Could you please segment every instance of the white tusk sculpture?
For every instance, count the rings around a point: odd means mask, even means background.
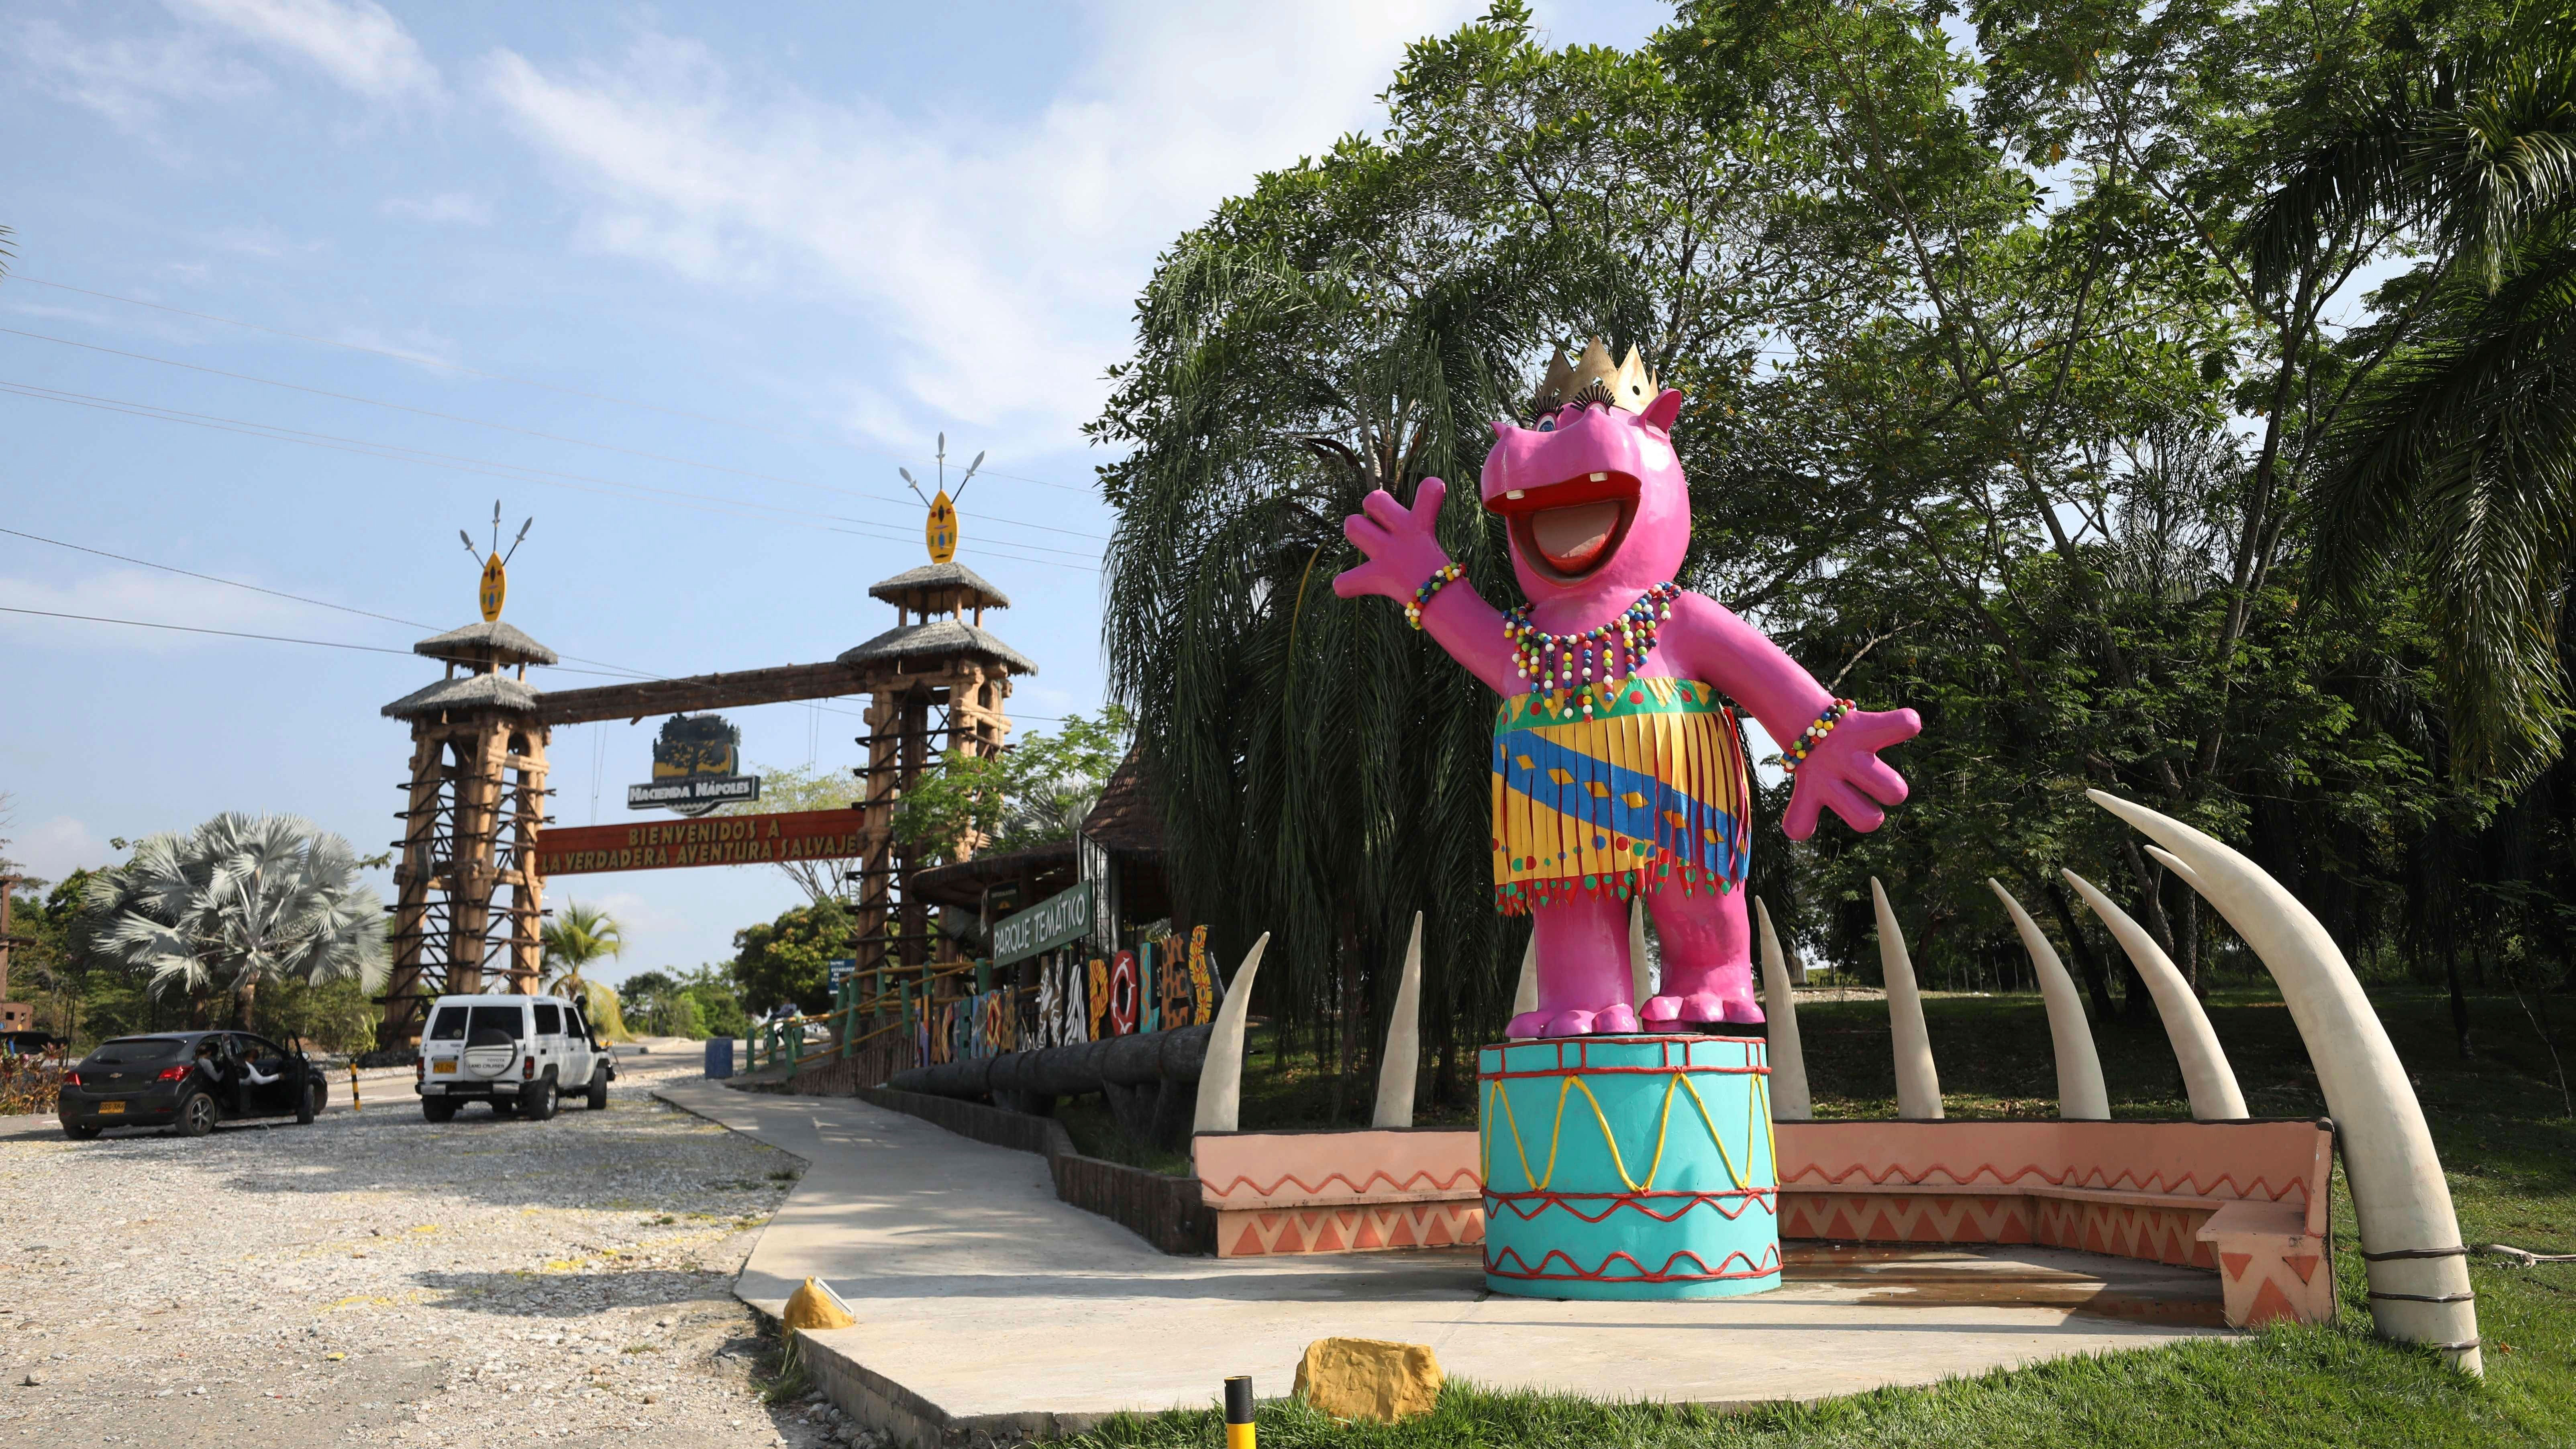
[[[1899,1118],[1903,1120],[1940,1120],[1945,1114],[1918,989],[1906,945],[1879,880],[1871,879],[1891,1025]]]
[[[1266,931],[1251,948],[1227,989],[1210,1036],[1198,1087],[1193,1132],[1232,1132],[1238,1129],[1241,1081],[1246,1027],[1252,984],[1270,935]]]
[[[2250,1116],[2231,1067],[2202,1008],[2176,966],[2143,927],[2092,884],[2069,869],[2061,872],[2108,928],[2139,973],[2158,1009],[2182,1073],[2195,1120],[2243,1120]],[[2192,879],[2188,871],[2181,872],[2188,885]]]
[[[2306,1046],[2335,1123],[2354,1204],[2375,1326],[2385,1337],[2434,1347],[2465,1372],[2482,1375],[2482,1357],[2466,1257],[2452,1201],[2424,1115],[2383,1026],[2331,936],[2300,902],[2244,856],[2187,825],[2095,789],[2090,798],[2166,847],[2156,855],[2178,867],[2186,882],[2213,904],[2271,972]]]
[[[1654,983],[1649,974],[1645,919],[1644,897],[1642,891],[1633,897],[1628,936],[1629,940],[1632,993],[1632,1005],[1641,1011],[1652,994]]]
[[[1764,901],[1755,897],[1762,953],[1763,984],[1768,1035],[1769,1094],[1774,1121],[1804,1121],[1812,1119],[1812,1104],[1795,1010],[1793,986],[1786,960]]]
[[[1419,1053],[1419,997],[1422,966],[1423,914],[1417,911],[1395,1000],[1380,1072],[1372,1126],[1379,1128],[1410,1128],[1413,1124]]]
[[[1511,1011],[1514,1017],[1538,1011],[1537,958],[1536,932],[1533,928],[1522,962]]]
[[[2110,1120],[2107,1091],[2081,999],[2075,985],[2052,946],[2031,917],[1999,882],[1990,877],[1987,883],[2007,909],[2032,960],[2041,988],[2052,1037],[2060,1097],[2061,1120]]]

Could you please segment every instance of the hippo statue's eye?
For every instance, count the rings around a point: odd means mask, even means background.
[[[1554,416],[1548,416],[1540,418],[1535,425],[1534,431],[1545,432],[1553,432],[1556,425]]]

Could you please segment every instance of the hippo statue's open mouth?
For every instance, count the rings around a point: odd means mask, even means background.
[[[1593,473],[1495,501],[1508,521],[1517,553],[1533,568],[1556,582],[1576,582],[1597,572],[1615,556],[1636,515],[1639,482],[1626,473]]]

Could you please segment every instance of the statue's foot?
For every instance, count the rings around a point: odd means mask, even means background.
[[[1648,1030],[1664,1030],[1691,1024],[1758,1024],[1766,1019],[1759,1005],[1748,995],[1726,995],[1711,990],[1679,995],[1664,995],[1650,998],[1640,1015]]]
[[[1541,1011],[1516,1015],[1507,1028],[1507,1035],[1514,1038],[1565,1037],[1598,1034],[1634,1033],[1640,1029],[1636,1011],[1626,1003],[1613,1003],[1597,1009],[1572,1008],[1553,1012]]]

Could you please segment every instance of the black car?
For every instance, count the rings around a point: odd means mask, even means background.
[[[290,1050],[257,1035],[234,1031],[189,1031],[126,1037],[104,1042],[64,1075],[57,1114],[67,1137],[88,1141],[110,1126],[173,1125],[183,1135],[205,1136],[221,1121],[292,1116],[299,1124],[312,1122],[327,1101],[327,1077],[299,1050]]]

